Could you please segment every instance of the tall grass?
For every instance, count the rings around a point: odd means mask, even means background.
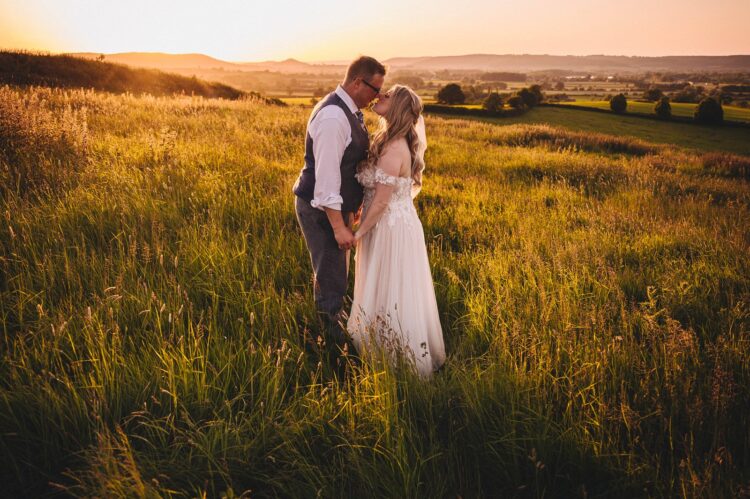
[[[341,380],[316,341],[319,329],[312,299],[309,258],[294,218],[291,187],[300,166],[307,110],[242,101],[116,96],[85,91],[20,90],[4,87],[0,93],[1,106],[23,116],[2,130],[4,172],[18,172],[3,178],[0,235],[0,460],[6,494],[25,496],[59,492],[80,496],[255,496],[259,497],[720,496],[748,491],[750,448],[750,252],[750,189],[740,156],[704,155],[635,140],[569,132],[545,126],[506,126],[429,117],[426,185],[416,202],[424,225],[448,353],[446,368],[426,383],[400,365],[364,364]],[[46,182],[8,181],[38,175]]]

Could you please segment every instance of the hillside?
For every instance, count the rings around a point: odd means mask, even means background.
[[[138,67],[158,69],[173,69],[188,68],[211,69],[238,70],[242,68],[240,64],[220,60],[204,54],[170,54],[155,52],[134,52],[107,54],[103,54],[87,52],[82,53],[75,53],[67,54],[76,57],[91,59],[97,59],[104,55],[104,61]]]
[[[50,55],[21,52],[0,51],[0,84],[7,84],[24,86],[28,85],[75,88],[90,88],[117,93],[151,94],[156,96],[179,94],[193,95],[211,98],[237,99],[251,94],[221,83],[210,82],[151,69],[137,69],[118,64],[81,58],[67,55]],[[258,93],[255,97],[261,98]]]

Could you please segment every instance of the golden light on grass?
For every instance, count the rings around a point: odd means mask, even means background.
[[[118,95],[82,90],[0,88],[0,353],[0,463],[0,479],[11,495],[39,496],[54,482],[79,497],[171,495],[171,491],[233,497],[248,489],[261,496],[340,496],[354,490],[357,497],[466,497],[527,495],[656,496],[727,496],[747,485],[750,361],[747,339],[750,325],[750,169],[747,157],[543,125],[487,123],[427,116],[426,186],[416,201],[426,236],[449,357],[444,371],[428,384],[387,363],[366,363],[345,382],[337,381],[315,342],[320,330],[311,292],[309,258],[294,216],[290,188],[299,170],[308,108],[269,106],[259,101]]]

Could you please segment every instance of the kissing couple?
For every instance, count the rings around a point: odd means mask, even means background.
[[[375,58],[363,56],[349,63],[343,83],[314,106],[307,124],[304,165],[294,186],[296,216],[311,257],[316,307],[323,320],[326,343],[341,351],[349,350],[355,359],[378,348],[386,351],[392,361],[397,354],[404,354],[420,376],[429,377],[445,363],[445,348],[422,225],[412,201],[422,187],[426,142],[422,100],[407,86],[395,85],[383,93],[386,70]],[[350,248],[355,248],[354,290],[350,314],[343,310],[348,284]],[[376,101],[371,110],[380,116],[377,130],[370,137],[361,109]]]

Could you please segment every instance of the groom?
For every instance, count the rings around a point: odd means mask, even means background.
[[[341,347],[354,348],[342,326],[343,299],[347,291],[349,252],[355,241],[351,228],[353,214],[359,210],[363,197],[363,189],[355,177],[357,165],[368,156],[369,138],[361,110],[380,95],[386,72],[385,67],[372,57],[362,56],[350,63],[343,82],[315,106],[308,121],[305,146],[304,166],[294,186],[296,216],[303,233],[311,259],[314,275],[314,295],[316,306],[324,321],[327,344],[332,342]]]

